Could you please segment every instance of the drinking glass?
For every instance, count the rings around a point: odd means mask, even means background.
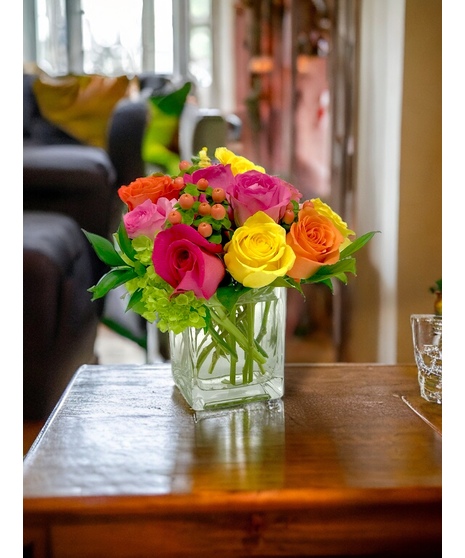
[[[411,323],[413,340],[414,354],[418,370],[418,378],[421,396],[428,401],[433,402],[438,404],[442,404],[442,317],[434,314],[415,314],[411,316]]]

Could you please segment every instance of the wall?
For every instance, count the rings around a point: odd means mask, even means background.
[[[398,296],[397,362],[413,361],[409,320],[410,313],[433,313],[434,297],[428,290],[442,275],[442,87],[441,79],[442,73],[442,4],[441,0],[407,0],[405,18],[405,42],[400,183]]]
[[[350,361],[413,362],[409,317],[412,312],[432,312],[434,299],[428,289],[441,275],[441,63],[441,0],[397,0],[381,1],[364,0],[362,7],[362,29],[360,59],[360,99],[357,159],[356,196],[357,228],[358,233],[376,229],[382,231],[358,258],[358,278],[350,285],[352,296],[352,321],[349,344]]]

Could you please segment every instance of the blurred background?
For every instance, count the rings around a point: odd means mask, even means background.
[[[381,231],[357,256],[357,276],[346,286],[338,285],[334,294],[315,285],[308,289],[306,303],[289,299],[288,314],[291,323],[286,352],[290,361],[413,362],[409,314],[434,312],[434,297],[430,289],[442,275],[442,120],[442,0],[23,0],[23,72],[52,80],[72,75],[126,76],[135,86],[130,95],[153,95],[161,84],[175,88],[189,80],[193,85],[182,111],[196,109],[196,125],[200,116],[225,123],[224,135],[226,146],[289,181],[308,197],[322,197],[359,235],[371,230]],[[181,127],[169,152],[183,158],[196,145],[191,130]],[[199,142],[218,137],[212,132],[202,135],[199,125]],[[145,159],[147,173],[161,162]]]

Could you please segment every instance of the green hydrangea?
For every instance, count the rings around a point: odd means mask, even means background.
[[[167,291],[159,289],[153,291],[149,288],[144,292],[143,299],[148,295],[148,299],[145,303],[148,308],[153,309],[153,313],[158,317],[158,321],[157,326],[162,332],[171,331],[175,333],[180,333],[189,327],[202,328],[206,327],[206,310],[203,299],[197,299],[192,291],[173,296],[170,296]]]
[[[139,261],[146,266],[150,266],[152,263],[152,256],[154,241],[146,236],[142,235],[137,237],[132,240],[132,246],[136,252],[135,259]]]
[[[141,299],[132,309],[149,322],[157,322],[157,326],[162,332],[171,331],[178,333],[184,331],[187,327],[202,328],[206,327],[206,311],[204,299],[198,299],[192,291],[173,296],[174,289],[165,281],[155,273],[151,258],[151,250],[145,242],[140,242],[136,248],[138,258],[144,265],[148,250],[150,253],[150,263],[146,268],[146,273],[131,280],[126,283],[126,288],[131,295],[137,291],[141,292]],[[135,241],[142,237],[138,237]]]

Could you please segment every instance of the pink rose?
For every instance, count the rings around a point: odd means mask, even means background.
[[[144,235],[152,239],[158,231],[161,231],[169,213],[172,209],[177,200],[175,199],[169,200],[163,197],[158,199],[156,205],[149,198],[123,216],[124,222],[129,238],[133,239],[139,236]]]
[[[194,171],[192,175],[184,174],[184,182],[196,184],[200,178],[204,178],[208,181],[208,185],[213,188],[219,187],[224,189],[227,192],[234,184],[234,176],[229,165],[225,165],[217,164],[219,165],[214,165]]]
[[[232,188],[228,189],[228,198],[234,213],[236,225],[241,226],[251,216],[259,211],[263,211],[276,222],[280,221],[284,215],[287,206],[291,199],[298,201],[302,195],[291,185],[280,178],[253,170],[235,176],[235,182]]]
[[[224,264],[217,254],[223,251],[221,244],[214,244],[209,242],[190,226],[183,224],[178,224],[158,233],[155,239],[152,259],[154,266],[155,272],[175,289],[175,294],[187,291],[193,291],[196,297],[208,299],[215,293],[218,286],[225,274]]]

